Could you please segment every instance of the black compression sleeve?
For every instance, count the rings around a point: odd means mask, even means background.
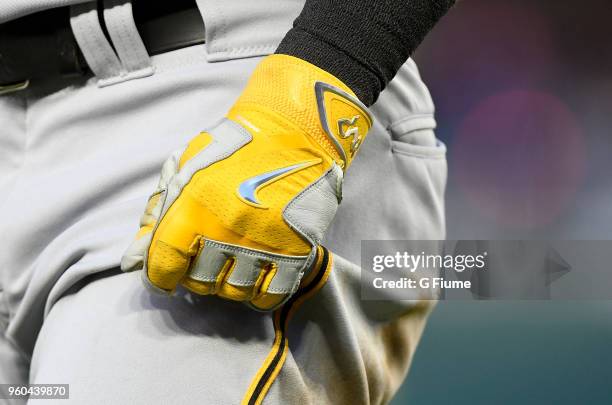
[[[349,86],[366,105],[371,105],[385,87],[435,24],[447,12],[456,0],[307,0],[301,13],[294,23],[293,27],[284,38],[276,52],[301,58],[333,74]]]

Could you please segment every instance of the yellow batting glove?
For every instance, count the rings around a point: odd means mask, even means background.
[[[330,74],[303,60],[285,55],[273,55],[265,58],[257,67],[243,93],[224,119],[192,140],[185,149],[176,153],[165,163],[158,188],[150,199],[141,221],[141,229],[122,260],[122,270],[128,271],[144,268],[143,277],[155,290],[171,293],[179,284],[198,294],[212,294],[232,300],[243,301],[260,310],[272,310],[283,304],[297,289],[305,272],[314,265],[318,248],[340,202],[343,173],[349,166],[373,122],[367,109],[342,82]]]

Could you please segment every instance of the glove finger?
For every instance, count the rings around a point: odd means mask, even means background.
[[[268,311],[274,309],[287,299],[289,294],[279,294],[268,291],[278,269],[278,265],[272,264],[265,267],[263,270],[254,295],[250,302],[251,306],[260,311]]]
[[[233,266],[234,262],[234,258],[219,250],[206,245],[204,241],[204,246],[198,255],[182,283],[188,289],[200,295],[215,294],[219,286],[223,283],[226,276]]]
[[[152,238],[152,232],[161,214],[164,201],[165,192],[168,184],[173,175],[177,172],[179,152],[181,151],[177,151],[164,163],[156,192],[149,197],[143,214],[140,219],[140,228],[134,240],[127,249],[121,260],[121,269],[126,272],[130,271],[139,270],[144,267],[144,257],[150,246]]]
[[[164,196],[164,191],[159,191],[150,196],[150,197],[145,208],[145,210],[140,220],[140,225],[141,227],[137,236],[137,237],[151,231],[158,220],[161,213],[162,208],[164,200],[162,197]]]
[[[152,236],[150,230],[149,232],[136,238],[129,246],[122,257],[120,266],[122,271],[127,272],[143,269],[144,265],[144,256],[150,245]]]
[[[268,311],[276,309],[286,301],[299,285],[303,287],[310,284],[317,276],[324,265],[324,249],[319,246],[311,252],[312,263],[309,270],[302,272],[304,263],[296,263],[290,260],[285,262],[281,261],[272,265],[265,273],[257,292],[254,297],[249,303],[252,308],[262,311]],[[304,272],[305,274],[301,284],[300,281]]]
[[[150,283],[159,288],[168,291],[174,290],[188,270],[192,259],[200,249],[201,238],[192,227],[188,215],[179,211],[173,215],[169,215],[163,219],[153,236],[146,263],[147,277]]]
[[[147,276],[149,281],[155,286],[166,291],[170,291],[174,290],[179,282],[183,277],[189,267],[191,256],[189,252],[158,239],[151,247],[148,259],[147,268]]]
[[[163,166],[156,190],[149,198],[143,214],[140,221],[141,228],[138,234],[138,236],[152,230],[160,217],[169,183],[178,172],[178,163],[182,150],[178,150],[173,153],[165,162]]]
[[[160,217],[165,198],[165,194],[169,183],[174,175],[178,172],[178,163],[183,150],[177,150],[164,162],[161,172],[156,191],[149,197],[143,214],[140,219],[140,228],[134,240],[127,249],[121,259],[121,267],[122,271],[130,271],[139,270],[144,267],[145,256],[150,247],[152,239],[152,232],[156,225]]]
[[[254,297],[263,281],[267,265],[261,261],[261,259],[244,254],[241,254],[234,259],[234,264],[224,277],[224,279],[217,292],[218,295],[224,298],[236,301],[249,301]]]
[[[228,260],[222,272],[222,276],[218,282],[205,282],[194,279],[188,276],[180,282],[184,287],[191,291],[200,295],[207,295],[216,294],[220,297],[235,301],[248,301],[254,296],[255,286],[234,286],[228,283],[223,279],[223,275],[231,270],[233,266],[233,260]]]
[[[163,166],[156,190],[149,198],[143,214],[140,220],[140,229],[137,235],[137,238],[151,232],[153,230],[161,215],[169,183],[178,172],[178,161],[183,150],[178,150],[173,153],[165,162]]]
[[[144,257],[150,245],[152,237],[152,232],[156,224],[160,214],[163,203],[162,192],[157,192],[150,197],[145,208],[145,210],[140,220],[140,228],[134,240],[127,249],[121,259],[121,267],[122,271],[126,272],[143,269],[144,265]]]
[[[173,176],[177,174],[179,170],[179,164],[180,158],[186,148],[182,148],[173,152],[169,158],[163,164],[159,181],[157,191],[162,191],[166,190],[169,183]]]

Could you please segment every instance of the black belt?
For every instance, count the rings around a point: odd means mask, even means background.
[[[85,75],[90,73],[87,63],[80,50],[70,28],[69,19],[69,10],[65,8],[58,8],[31,15],[0,25],[0,94],[25,88],[31,82],[45,77],[58,76]],[[133,8],[135,23],[149,55],[155,55],[193,45],[205,43],[204,22],[193,0],[178,0],[159,2],[147,0],[133,0]]]

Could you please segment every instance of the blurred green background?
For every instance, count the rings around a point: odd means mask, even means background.
[[[411,404],[472,404],[611,404],[612,362],[612,302],[551,302],[529,303],[491,302],[441,302],[433,314],[418,349],[407,379],[392,403],[396,405]]]
[[[448,239],[610,239],[612,232],[612,56],[610,14],[612,6],[608,0],[463,0],[449,13],[424,42],[415,57],[437,105],[438,135],[449,147],[449,179],[447,195]],[[392,404],[612,404],[612,302],[592,301],[539,302],[482,301],[478,302],[440,302],[428,324],[407,379]]]

